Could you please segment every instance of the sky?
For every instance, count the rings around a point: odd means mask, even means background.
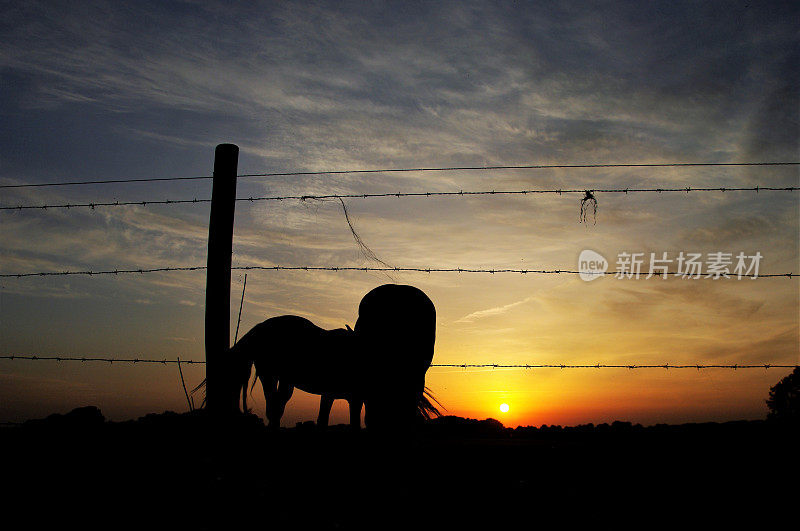
[[[230,142],[240,146],[239,173],[500,165],[789,162],[800,160],[798,5],[792,2],[134,2],[31,2],[2,2],[0,25],[0,184],[211,175],[215,145]],[[559,364],[797,364],[800,360],[800,292],[797,278],[599,278],[588,283],[576,275],[253,271],[248,273],[239,335],[269,316],[299,314],[328,329],[355,324],[359,299],[377,285],[394,282],[418,286],[437,306],[436,363]],[[680,253],[761,255],[760,274],[799,272],[800,199],[797,192],[728,192],[597,194],[597,214],[580,224],[580,194],[548,194],[346,199],[349,216],[361,238],[384,263],[399,267],[576,270],[583,250],[598,252],[614,271],[621,253],[644,253],[646,274],[650,253],[676,260]],[[498,419],[507,426],[594,423],[624,420],[646,424],[764,418],[768,389],[791,370],[521,369],[431,368],[425,381],[450,415]],[[136,275],[0,278],[0,355],[79,356],[204,359],[204,270]],[[201,204],[0,211],[0,273],[203,266],[206,261],[209,207]],[[591,168],[313,175],[238,179],[238,196],[545,189],[799,186],[798,166]],[[187,407],[177,367],[0,359],[0,422],[16,422],[92,404],[113,421]],[[381,266],[359,251],[337,201],[238,202],[233,249],[233,266]],[[209,198],[212,182],[202,180],[0,189],[2,206]],[[284,426],[316,418],[317,397],[296,391],[283,419]],[[230,330],[235,330],[245,274],[233,271]],[[188,387],[205,377],[202,365],[182,367]],[[331,422],[347,422],[346,404],[336,402]],[[253,410],[265,416],[258,386]]]

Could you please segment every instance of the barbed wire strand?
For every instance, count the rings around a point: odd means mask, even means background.
[[[275,271],[322,271],[343,272],[348,271],[371,272],[467,273],[496,274],[575,274],[606,276],[615,275],[640,278],[644,273],[637,275],[628,270],[612,271],[581,271],[575,270],[499,269],[447,268],[397,267],[325,266],[231,266],[232,270],[248,271],[252,270]],[[171,267],[105,270],[93,271],[60,271],[17,273],[6,273],[0,274],[0,278],[14,278],[81,275],[92,276],[128,274],[144,274],[160,272],[191,271],[205,270],[208,266],[195,266],[191,267]],[[711,277],[720,278],[740,277],[736,274],[728,273],[727,277],[721,274],[699,274],[679,272],[654,272],[651,277],[680,276],[694,279]],[[775,278],[780,277],[797,278],[800,274],[790,273],[772,273],[755,276],[743,275],[739,278],[758,279],[756,278]]]
[[[762,368],[766,369],[775,368],[794,368],[800,365],[758,364],[690,364],[684,365],[662,364],[588,364],[579,365],[557,364],[478,364],[456,363],[454,364],[431,364],[431,367],[458,368],[493,368],[516,369],[541,369],[546,368],[569,369],[606,369],[610,368],[627,369],[710,369],[714,368],[731,369],[749,369]]]
[[[440,167],[397,168],[345,170],[310,171],[254,173],[236,175],[241,178],[327,175],[415,172],[474,171],[487,171],[517,169],[570,169],[593,168],[690,167],[703,167],[716,166],[720,167],[775,166],[785,166],[800,165],[798,161],[772,162],[766,162],[716,163],[634,163],[626,164],[622,163],[596,164],[544,164],[510,165],[468,166]],[[103,180],[92,180],[57,182],[9,184],[0,185],[0,188],[16,188],[111,184],[213,179],[213,176],[205,175],[203,176],[137,178],[127,178]]]
[[[285,201],[292,200],[328,200],[388,198],[429,197],[495,195],[573,194],[602,193],[624,194],[643,193],[738,192],[757,192],[782,191],[791,192],[800,191],[800,187],[692,187],[670,188],[636,188],[574,189],[514,190],[450,191],[442,192],[398,192],[350,194],[297,195],[236,198],[237,202]],[[211,203],[211,199],[206,198],[192,199],[101,202],[0,206],[0,210],[7,211],[85,208],[131,206],[175,205]]]
[[[36,273],[0,274],[0,278],[18,278],[40,276],[59,276],[86,275],[90,276],[126,274],[135,274],[133,273],[143,274],[159,272],[190,271],[205,270],[208,266],[197,266],[193,267],[171,267],[149,268],[127,269],[121,269],[98,271],[84,271],[40,272]]]
[[[16,360],[51,361],[70,361],[93,362],[106,362],[110,364],[117,363],[131,363],[135,364],[139,363],[148,364],[206,364],[206,361],[178,359],[171,359],[167,358],[161,359],[133,358],[117,358],[95,357],[46,356],[36,356],[2,355],[0,359]]]
[[[800,367],[800,365],[780,364],[658,364],[532,364],[466,363],[447,363],[437,364],[430,364],[430,368],[472,368],[537,369],[699,369],[757,369],[790,368]],[[206,364],[207,361],[163,358],[163,359],[136,358],[74,357],[64,356],[43,356],[1,355],[0,359],[15,360],[44,361],[68,361],[118,363],[145,364]]]

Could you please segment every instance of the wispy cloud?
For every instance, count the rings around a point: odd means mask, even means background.
[[[455,323],[471,323],[484,318],[497,316],[505,313],[512,309],[525,304],[534,300],[534,297],[529,297],[527,298],[501,306],[473,312],[455,321]]]

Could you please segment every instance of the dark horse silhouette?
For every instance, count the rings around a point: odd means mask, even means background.
[[[355,333],[362,342],[361,347],[369,360],[372,377],[365,382],[365,423],[368,428],[387,429],[408,427],[421,418],[439,414],[437,409],[426,396],[425,375],[432,361],[434,350],[436,322],[436,310],[430,298],[418,288],[409,285],[385,284],[372,290],[364,296],[359,306],[359,316],[355,326]]]
[[[351,426],[360,427],[361,404],[366,405],[365,420],[366,427],[381,430],[407,427],[423,417],[440,414],[428,397],[432,397],[425,387],[425,374],[432,360],[435,337],[435,308],[429,298],[420,290],[411,286],[388,284],[371,290],[361,301],[355,330],[347,329],[324,330],[303,317],[289,315],[271,318],[255,326],[232,347],[229,358],[235,380],[242,393],[242,407],[247,412],[247,392],[252,366],[256,368],[256,377],[261,379],[266,402],[268,424],[277,427],[295,387],[307,392],[321,395],[318,425],[326,427],[333,400],[342,398],[349,401]]]
[[[351,329],[324,330],[307,319],[291,314],[268,319],[254,327],[238,341],[230,351],[230,358],[237,367],[242,393],[242,407],[247,412],[247,390],[252,366],[255,366],[256,378],[261,380],[266,402],[266,416],[270,426],[277,427],[295,387],[312,394],[321,395],[318,425],[326,426],[333,400],[341,398],[349,401],[351,426],[360,427],[360,413],[363,402],[365,370],[360,342]]]

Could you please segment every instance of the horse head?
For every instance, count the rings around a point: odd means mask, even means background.
[[[359,306],[359,315],[354,331],[361,339],[369,372],[366,376],[367,383],[365,421],[368,428],[390,429],[407,427],[414,424],[420,417],[438,413],[433,405],[425,396],[425,374],[432,361],[435,341],[436,314],[434,305],[425,293],[413,286],[392,284],[386,284],[373,289],[362,300]]]

